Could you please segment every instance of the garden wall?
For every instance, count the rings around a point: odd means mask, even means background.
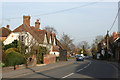
[[[46,64],[55,63],[56,61],[56,56],[54,55],[45,55],[43,59],[43,63]]]

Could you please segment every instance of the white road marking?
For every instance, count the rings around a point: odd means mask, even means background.
[[[91,63],[91,62],[90,60],[89,64],[81,69],[80,69],[75,72],[79,72],[84,69],[88,67]],[[67,75],[61,78],[66,78],[76,73],[71,73]]]
[[[90,61],[89,64],[81,69],[80,69],[75,72],[79,72],[84,69],[88,67],[91,63]]]
[[[61,78],[65,78],[70,76],[74,74],[75,73],[71,73],[67,75]]]

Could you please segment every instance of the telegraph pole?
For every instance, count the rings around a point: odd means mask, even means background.
[[[107,29],[107,52],[109,48],[109,31]]]
[[[118,3],[118,32],[120,32],[120,11],[119,13],[120,5],[120,0]]]
[[[106,56],[108,60],[108,56],[109,46],[109,31],[107,29],[107,36],[106,34],[107,40],[107,45],[106,43],[107,47],[106,45],[107,49],[107,52]]]

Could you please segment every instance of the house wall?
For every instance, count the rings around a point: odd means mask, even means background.
[[[19,33],[11,33],[3,43],[4,43],[4,45],[10,44],[11,43],[15,40],[18,40]]]
[[[45,33],[44,42],[43,44],[48,44],[47,37],[47,35]]]
[[[52,37],[50,36],[49,44],[52,44]]]
[[[26,44],[24,45],[33,46],[31,45],[36,44],[37,46],[38,42],[32,37],[32,35],[27,32],[14,32],[16,33],[11,33],[3,43],[5,44],[3,45],[6,45],[11,43],[15,40],[19,40],[22,38],[19,39],[19,35],[20,37],[23,36],[23,42]]]
[[[50,52],[51,55],[56,55],[54,56],[59,57],[59,54],[61,53],[57,52]]]
[[[34,45],[38,45],[38,43],[31,34],[27,32],[28,33],[24,33],[20,35],[24,36],[24,41],[25,45],[31,46]]]
[[[62,61],[67,61],[67,50],[60,49],[60,55],[59,60]]]
[[[56,39],[54,37],[54,41],[53,45],[56,45]]]

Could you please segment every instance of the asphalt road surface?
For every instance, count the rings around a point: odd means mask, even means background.
[[[91,60],[79,61],[75,61],[75,59],[73,64],[71,64],[61,67],[57,68],[44,71],[40,72],[35,72],[33,71],[34,73],[28,75],[24,75],[18,77],[20,78],[91,78],[95,79],[100,78],[118,78],[118,69],[112,65],[106,62],[106,61]]]

